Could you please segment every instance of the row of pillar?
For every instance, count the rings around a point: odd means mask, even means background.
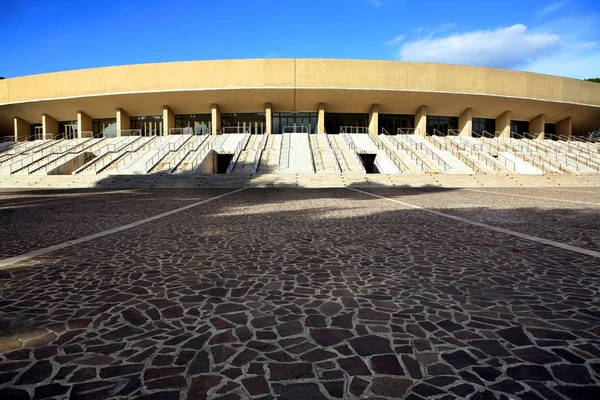
[[[459,136],[472,136],[472,108],[467,108],[459,117],[458,126]],[[52,139],[54,135],[58,134],[58,121],[47,114],[42,114],[42,130],[44,139]],[[496,131],[500,133],[499,137],[510,137],[511,113],[508,109],[496,118]],[[414,118],[414,125],[416,133],[425,135],[427,126],[427,105],[422,105],[416,110]],[[545,114],[540,114],[530,121],[530,136],[544,139]],[[21,140],[30,136],[30,124],[21,118],[14,117],[14,126],[15,140]],[[121,131],[130,129],[130,116],[122,108],[116,108],[116,114],[117,136],[121,136]],[[92,118],[82,111],[77,111],[77,117],[78,131],[81,138],[82,132],[90,132],[93,128]],[[379,134],[379,104],[373,104],[369,112],[368,129],[373,134]],[[169,106],[163,106],[163,135],[168,135],[170,129],[175,127],[175,115]],[[221,113],[217,104],[211,104],[212,135],[219,134],[221,128]],[[556,134],[570,136],[572,129],[571,116],[556,123]],[[319,103],[318,110],[317,133],[325,133],[325,103]],[[272,134],[272,108],[271,103],[265,103],[266,119],[266,134]]]

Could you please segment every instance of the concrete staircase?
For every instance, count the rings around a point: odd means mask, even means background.
[[[357,157],[351,149],[348,146],[343,139],[340,134],[329,134],[328,137],[330,141],[331,145],[339,164],[342,173],[362,173],[361,167],[358,163]]]
[[[332,150],[328,145],[327,140],[327,135],[323,134],[310,135],[311,149],[312,149],[315,168],[315,173],[338,173],[337,165],[337,160],[335,159],[335,155]]]
[[[271,174],[279,172],[281,154],[280,154],[282,145],[283,135],[269,135],[269,136],[258,167],[257,174]]]
[[[311,147],[308,133],[283,133],[282,144],[280,159],[280,172],[285,173],[313,173],[315,172]]]
[[[255,158],[260,146],[263,135],[261,134],[257,134],[255,135],[250,135],[250,138],[245,148],[240,154],[236,163],[231,173],[252,174],[252,169]]]

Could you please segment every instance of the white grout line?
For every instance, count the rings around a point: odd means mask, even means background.
[[[460,189],[466,191],[498,195],[517,197],[528,198],[542,200],[547,200],[551,201],[564,202],[580,204],[591,205],[596,206],[600,206],[600,203],[585,202],[581,201],[571,200],[566,200],[553,198],[533,196],[525,195],[513,194],[498,192],[491,192],[482,190],[470,189]]]
[[[244,190],[247,188],[242,188],[229,192],[185,206],[147,218],[111,229],[62,243],[39,249],[16,256],[4,259],[0,259],[0,269],[3,269],[10,265],[20,262],[42,255],[69,247],[129,229],[137,227],[143,224],[157,220],[198,206]]]
[[[354,188],[346,187],[346,189],[354,191],[399,204],[428,213],[442,217],[494,231],[518,237],[523,239],[548,245],[574,252],[591,256],[596,258],[600,258],[600,252],[586,249],[579,247],[570,245],[556,241],[539,237],[494,226],[445,213],[433,210],[419,206],[371,193]]]
[[[46,198],[34,200],[19,202],[8,203],[4,204],[0,204],[0,209],[7,207],[16,206],[24,204],[28,204],[42,202],[47,202],[64,200],[68,200],[74,198],[86,196],[103,195],[108,194],[123,193],[127,193],[132,191],[130,190],[115,190],[117,191],[101,192],[85,193],[77,194],[55,195],[49,195],[49,198]]]

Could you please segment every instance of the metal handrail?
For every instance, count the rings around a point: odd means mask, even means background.
[[[149,131],[150,133],[149,135],[143,134],[141,129],[130,129],[126,130],[120,130],[120,135],[117,136],[156,136],[155,132],[157,132],[155,130]]]
[[[343,134],[369,134],[370,132],[368,128],[369,127],[355,126],[341,126],[340,129],[340,133]]]
[[[284,126],[282,130],[282,133],[306,133],[309,134],[309,127],[305,125],[293,125],[289,126]],[[286,129],[290,130],[288,129],[291,128],[291,131],[288,131],[286,132]],[[299,130],[297,130],[297,128],[302,128]]]
[[[138,140],[141,140],[142,136],[140,136],[117,150],[111,153],[113,154],[117,154],[116,158],[108,160],[107,153],[103,155],[93,164],[94,168],[94,172],[97,174],[115,162],[118,162],[125,154],[130,152],[130,149],[132,149]],[[144,145],[137,147],[136,151],[143,146],[147,143],[142,144]]]
[[[64,155],[77,154],[83,151],[94,144],[86,145],[92,139],[90,138],[80,143],[73,145],[68,145],[57,148],[59,149],[54,149],[51,153],[47,154],[22,168],[21,170],[25,170],[29,174],[50,163],[55,159],[60,159]],[[52,159],[52,160],[41,166],[37,165],[38,163],[43,162],[49,160],[47,159]],[[53,155],[55,157],[53,160]]]
[[[200,140],[196,140],[196,143],[191,142],[187,142],[177,153],[188,150],[183,156],[177,160],[175,157],[169,161],[168,166],[169,173],[175,172],[184,161],[193,154],[201,151],[202,147],[206,142],[211,140],[212,136],[210,135],[202,135]],[[197,146],[193,147],[195,143]],[[193,137],[199,137],[197,135]]]
[[[144,137],[149,137],[150,139],[136,149],[128,150],[124,152],[119,156],[106,165],[105,169],[109,167],[113,168],[118,170],[121,166],[125,166],[126,162],[131,160],[141,152],[151,150],[156,147],[156,138],[159,136],[141,136]]]
[[[434,162],[438,165],[442,167],[444,171],[452,168],[442,159],[436,154],[427,146],[423,143],[417,142],[413,139],[409,137],[406,137],[405,140],[409,141],[409,144],[413,146],[415,150],[418,150],[424,152],[426,156],[427,156]]]
[[[226,171],[227,175],[231,173],[235,165],[236,164],[241,153],[244,150],[248,143],[251,135],[249,133],[244,136],[244,137],[241,142],[237,146],[233,156],[228,167]]]
[[[49,150],[54,147],[63,144],[57,141],[53,141],[49,146],[46,146],[32,153],[28,154],[28,156],[14,162],[9,165],[9,173],[12,174],[18,172],[43,159],[48,157],[52,154],[59,154],[69,149],[71,146],[62,147],[58,147],[58,150],[55,148],[48,153],[46,153],[46,150]],[[40,157],[33,158],[38,155]]]
[[[146,161],[145,166],[147,172],[150,172],[154,167],[156,165],[166,156],[169,152],[176,151],[186,142],[192,138],[192,136],[185,136],[181,135],[175,142],[171,142],[167,143],[160,148],[156,154],[152,156],[149,160]]]
[[[280,163],[279,168],[280,170],[285,169],[289,169],[290,156],[291,150],[291,138],[290,134],[282,134],[282,139],[280,143]],[[282,168],[281,157],[284,153],[284,144],[287,140],[287,157],[285,158],[286,162],[286,164],[285,168]]]
[[[445,136],[460,136],[460,130],[456,129],[448,129],[448,134]]]
[[[253,175],[257,172],[263,152],[266,147],[266,144],[268,140],[269,135],[263,133],[263,137],[260,144],[253,163],[252,170]]]
[[[229,126],[225,127],[222,127],[220,131],[219,130],[219,135],[226,134],[250,134],[251,132],[251,126],[246,126],[248,127],[242,126]],[[235,129],[235,131],[233,132],[227,132],[227,130],[232,130]]]
[[[207,154],[215,148],[215,143],[211,140],[207,145],[202,147],[198,153],[191,162],[191,172],[195,171],[199,168],[200,164],[199,160],[204,158]]]
[[[392,143],[397,145],[397,150],[400,150],[400,148],[407,153],[407,154],[411,159],[422,171],[427,172],[431,171],[431,167],[425,163],[415,151],[403,141],[406,139],[411,139],[407,136],[396,136],[392,142]]]
[[[97,142],[92,143],[86,146],[81,149],[74,152],[72,151],[74,148],[67,152],[62,154],[58,157],[57,157],[45,164],[41,165],[34,169],[30,171],[28,169],[28,174],[32,174],[44,168],[48,168],[50,165],[55,164],[60,160],[64,158],[69,155],[73,155],[80,154],[93,147],[99,145],[104,138]],[[89,138],[89,140],[81,144],[86,144],[94,138]],[[77,147],[79,146],[74,146]],[[93,150],[88,150],[91,151]]]
[[[315,172],[316,174],[316,168],[315,163],[314,156],[311,143],[309,134],[307,132],[306,137],[305,135],[308,145],[308,147],[311,160],[311,166],[314,174]]]
[[[331,145],[331,143],[327,134],[323,133],[326,145],[331,155],[334,162],[334,167],[336,171],[342,173],[341,168],[339,164],[339,161],[336,154]]]
[[[401,172],[408,171],[409,167],[387,146],[382,140],[375,136],[370,137],[379,149],[385,152],[392,161]],[[387,137],[383,137],[387,140]]]
[[[410,135],[412,134],[417,135],[421,135],[421,129],[419,128],[397,128],[397,134],[400,135]]]
[[[363,150],[359,150],[351,138],[347,133],[340,133],[341,136],[344,141],[349,148],[351,150],[355,157],[358,165],[361,172],[366,173],[366,168],[365,170],[363,163],[362,165],[362,161],[358,155],[359,151],[362,153],[367,153]]]

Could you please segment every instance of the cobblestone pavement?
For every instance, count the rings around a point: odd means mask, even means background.
[[[101,399],[112,398],[173,399],[301,399],[356,398],[599,399],[600,395],[600,259],[465,224],[345,189],[249,189],[141,226],[58,251],[0,270],[0,399],[41,398]],[[374,193],[460,215],[499,226],[506,215],[512,230],[556,239],[570,238],[572,244],[590,249],[589,239],[597,236],[599,207],[453,190],[368,189]],[[160,212],[153,206],[184,197],[187,204],[223,191],[146,191],[131,199],[121,193],[110,206],[94,208],[96,215],[116,209],[123,216],[138,212],[131,220]],[[50,232],[55,221],[49,214],[57,211],[48,205],[35,210],[40,229]],[[67,202],[82,215],[89,197]],[[540,192],[521,190],[517,194],[541,196]],[[541,197],[570,196],[547,191]],[[27,210],[18,211],[21,219],[28,219]],[[77,216],[64,226],[79,223]],[[4,228],[3,240],[11,237]]]
[[[186,189],[177,191],[173,196],[170,190],[156,190],[150,191],[130,190],[124,191],[113,191],[103,194],[99,191],[82,190],[70,191],[61,190],[45,191],[26,191],[20,194],[5,190],[0,192],[0,229],[0,254],[4,257],[17,255],[25,252],[52,245],[133,222],[205,199],[229,191],[217,189],[199,191]]]

